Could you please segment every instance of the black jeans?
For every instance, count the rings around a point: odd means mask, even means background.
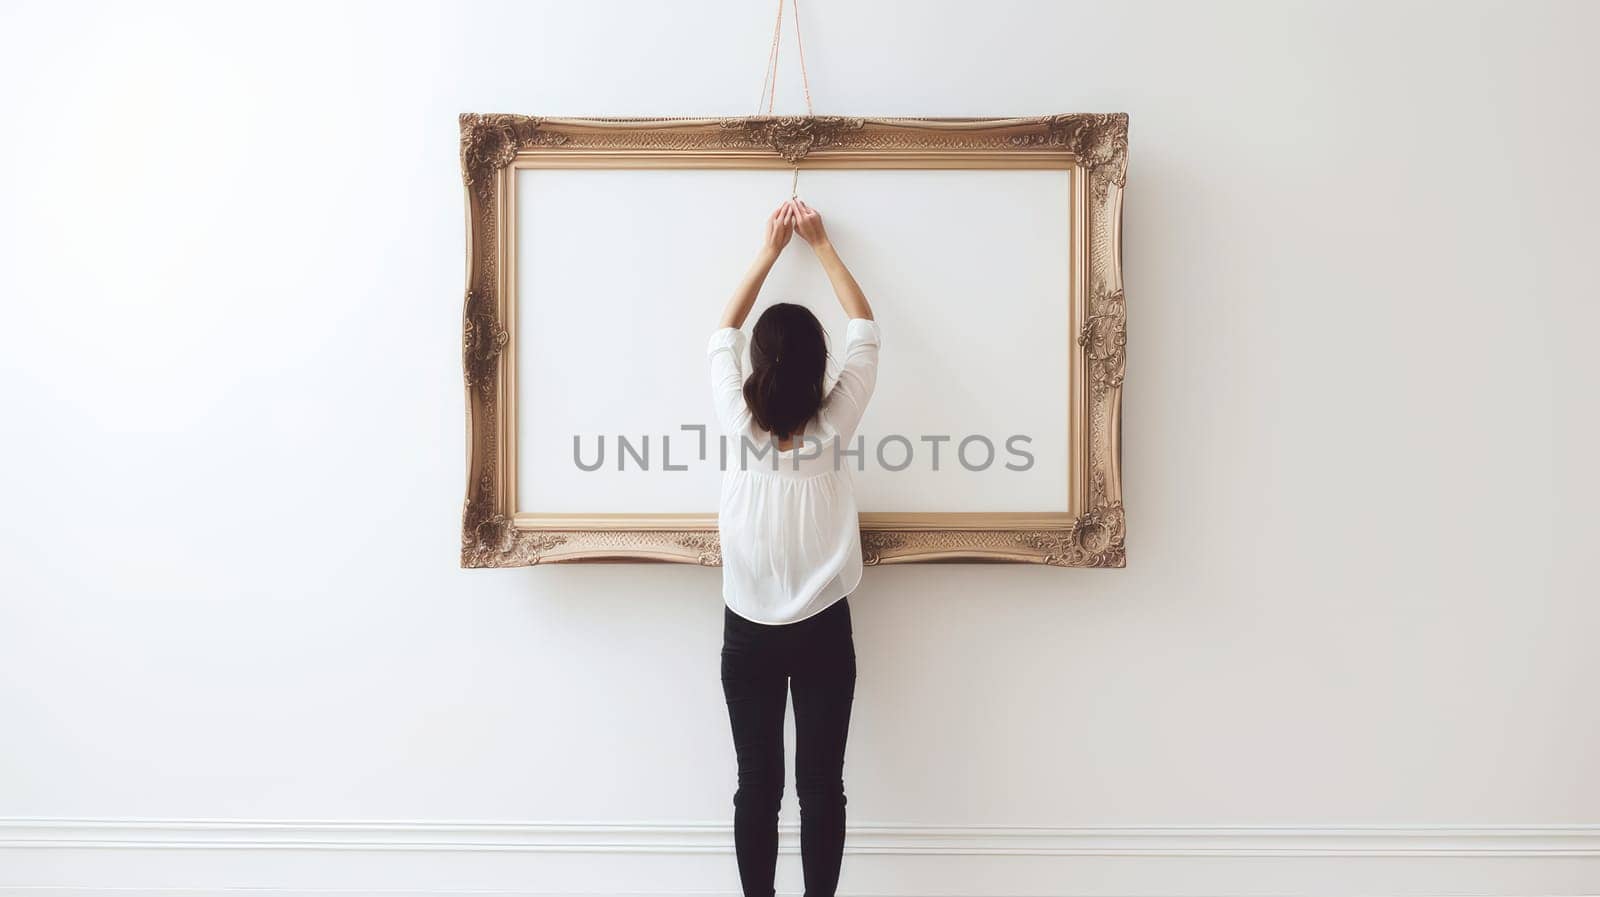
[[[783,730],[788,693],[792,687],[796,725],[796,791],[800,804],[802,861],[806,897],[833,897],[839,877],[845,834],[845,798],[842,772],[856,676],[852,623],[846,597],[825,610],[793,624],[771,625],[746,620],[724,605],[724,637],[721,655],[721,675],[737,757],[738,785],[734,798],[734,832],[738,866],[744,897],[773,897],[778,846],[778,817],[785,781]]]

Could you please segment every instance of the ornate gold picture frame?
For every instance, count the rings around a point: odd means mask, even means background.
[[[1119,432],[1126,337],[1120,230],[1128,146],[1126,114],[1068,114],[1018,119],[801,117],[578,119],[464,113],[460,118],[460,153],[467,211],[467,285],[462,323],[468,457],[461,553],[462,567],[523,566],[549,562],[658,561],[719,565],[720,553],[715,514],[538,515],[517,513],[514,252],[514,179],[516,168],[1056,168],[1070,171],[1074,185],[1072,325],[1061,341],[1073,375],[1069,419],[1071,455],[1069,510],[1061,513],[862,513],[863,554],[868,564],[932,561],[1028,562],[1073,567],[1123,567],[1126,563]]]

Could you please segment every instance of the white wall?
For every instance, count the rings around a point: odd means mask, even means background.
[[[1592,268],[1596,190],[1595,4],[1165,5],[807,0],[801,10],[819,112],[883,115],[993,115],[1123,109],[1133,121],[1125,255],[1132,342],[1125,429],[1131,568],[1117,573],[969,566],[874,569],[854,600],[860,673],[846,784],[857,846],[843,875],[848,894],[1600,893],[1600,702],[1595,701],[1596,324]],[[773,12],[766,3],[520,2],[491,5],[89,7],[10,3],[0,15],[0,282],[3,293],[0,477],[0,891],[33,893],[24,886],[554,893],[732,892],[732,753],[716,670],[721,627],[716,570],[628,566],[465,572],[455,569],[464,457],[458,338],[464,239],[454,117],[466,110],[585,115],[734,115],[752,112]],[[784,855],[780,890],[799,893],[798,857]],[[798,85],[786,70],[779,106],[800,110]]]

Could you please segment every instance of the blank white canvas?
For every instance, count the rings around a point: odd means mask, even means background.
[[[517,174],[517,283],[519,511],[555,513],[715,512],[720,478],[705,351],[723,305],[758,252],[766,216],[790,194],[791,172],[772,170],[522,170]],[[879,382],[861,429],[866,449],[865,469],[854,473],[862,511],[1065,511],[1068,503],[1069,287],[1071,275],[1070,176],[1055,170],[809,170],[800,175],[800,196],[821,213],[831,238],[870,300],[883,333]],[[770,274],[745,330],[771,301],[797,301],[816,312],[830,332],[830,351],[841,354],[845,317],[810,249],[797,235]],[[995,445],[995,460],[984,471],[968,471],[956,458],[957,442],[977,434]],[[913,448],[910,467],[890,472],[876,457],[882,439],[904,435]],[[649,470],[641,470],[631,456],[619,471],[618,436],[627,436],[637,449],[648,436]],[[1006,469],[1027,460],[1006,450],[1008,438],[1023,435],[1033,463],[1025,472]],[[605,464],[587,473],[574,463],[574,434],[588,463],[604,442]],[[898,467],[906,458],[903,442],[883,442],[886,464]],[[699,437],[683,425],[706,425],[710,452],[702,462]],[[663,441],[686,471],[664,470]],[[973,441],[966,459],[979,467],[988,453]],[[946,436],[934,471],[931,437]]]

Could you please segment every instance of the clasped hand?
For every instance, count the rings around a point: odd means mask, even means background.
[[[775,256],[786,247],[795,232],[816,250],[827,244],[828,238],[819,214],[802,200],[793,197],[779,206],[768,219],[766,227],[765,248]]]

